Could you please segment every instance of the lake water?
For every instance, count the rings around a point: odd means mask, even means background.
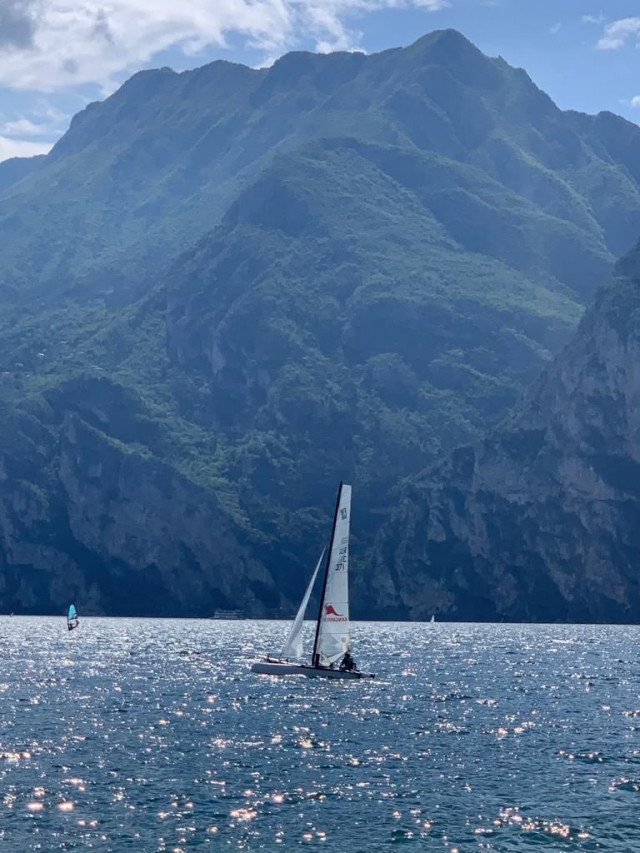
[[[357,624],[354,631],[356,661],[379,675],[373,683],[255,677],[247,669],[255,652],[278,649],[286,629],[285,623],[83,619],[77,632],[67,634],[64,618],[0,618],[0,849],[3,853],[97,851],[287,850],[310,847],[352,853],[400,849],[437,851],[620,850],[640,850],[640,629],[631,627]]]

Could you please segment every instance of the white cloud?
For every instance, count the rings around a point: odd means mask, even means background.
[[[28,157],[40,154],[48,153],[52,146],[52,143],[42,143],[8,138],[0,135],[0,162],[15,157]]]
[[[0,134],[4,134],[12,137],[17,136],[21,137],[38,136],[42,135],[41,127],[37,124],[26,118],[21,118],[17,120],[7,122],[0,126]]]
[[[637,95],[632,98],[630,102],[630,105],[635,108],[640,108],[640,95]]]
[[[562,26],[561,22],[557,22],[557,23],[550,27],[550,33],[554,35],[558,34],[561,30]]]
[[[629,39],[640,39],[640,17],[629,17],[613,21],[605,27],[604,34],[599,41],[597,47],[602,50],[614,50],[624,46]]]
[[[51,140],[59,138],[69,125],[69,118],[66,114],[40,99],[19,117],[8,120],[0,114],[0,137],[19,145],[26,142],[30,139],[35,141],[28,144],[25,150],[32,144],[42,147],[51,147]]]
[[[451,6],[451,2],[448,0],[415,0],[414,5],[420,8],[424,8],[430,11],[440,11],[443,9]],[[411,5],[406,3],[398,2],[396,6]]]
[[[68,124],[68,116],[63,112],[44,102],[40,102],[33,108],[17,119],[2,122],[2,116],[0,116],[0,135],[11,137],[36,137],[48,139],[54,136],[59,136],[66,128]]]
[[[131,72],[151,61],[156,54],[171,47],[180,47],[186,54],[194,54],[208,46],[224,47],[228,36],[235,34],[266,56],[274,56],[293,48],[308,38],[318,50],[357,49],[359,34],[351,28],[358,15],[385,8],[417,8],[434,13],[449,5],[448,0],[109,0],[108,4],[100,0],[10,0],[13,38],[0,43],[0,85],[16,88],[52,92],[85,84],[99,84],[106,92],[114,87],[116,76]],[[9,0],[0,0],[1,9]]]
[[[604,23],[606,17],[601,13],[596,16],[588,14],[583,15],[581,18],[581,22],[585,24],[594,24],[598,25]]]

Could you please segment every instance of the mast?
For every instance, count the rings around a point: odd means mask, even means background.
[[[343,481],[340,481],[334,514],[331,536],[328,550],[319,608],[312,657],[312,665],[317,667],[317,649],[324,604],[327,583],[335,534],[337,517],[340,503]]]

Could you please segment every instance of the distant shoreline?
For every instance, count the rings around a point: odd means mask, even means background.
[[[563,622],[485,621],[447,620],[432,622],[426,620],[360,619],[351,619],[351,624],[410,625],[428,625],[430,630],[436,630],[440,626],[508,626],[541,627],[640,627],[640,622]],[[285,624],[292,621],[293,617],[253,617],[230,619],[226,620],[209,617],[187,616],[114,615],[92,614],[81,616],[81,621],[105,619],[114,620],[177,621],[190,621],[220,623],[273,622]],[[15,613],[0,613],[0,620],[13,618],[20,619],[66,619],[66,615],[58,613],[23,614]],[[306,622],[313,623],[313,618]]]

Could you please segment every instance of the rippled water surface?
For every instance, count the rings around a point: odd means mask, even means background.
[[[386,850],[400,844],[406,850],[456,851],[599,850],[640,850],[640,628],[597,627],[359,624],[355,629],[356,660],[379,675],[372,683],[253,676],[247,668],[255,653],[280,647],[285,623],[84,619],[78,631],[68,635],[64,619],[0,618],[0,850],[6,853],[33,851],[187,851],[204,849],[284,850],[324,846],[340,853]]]

